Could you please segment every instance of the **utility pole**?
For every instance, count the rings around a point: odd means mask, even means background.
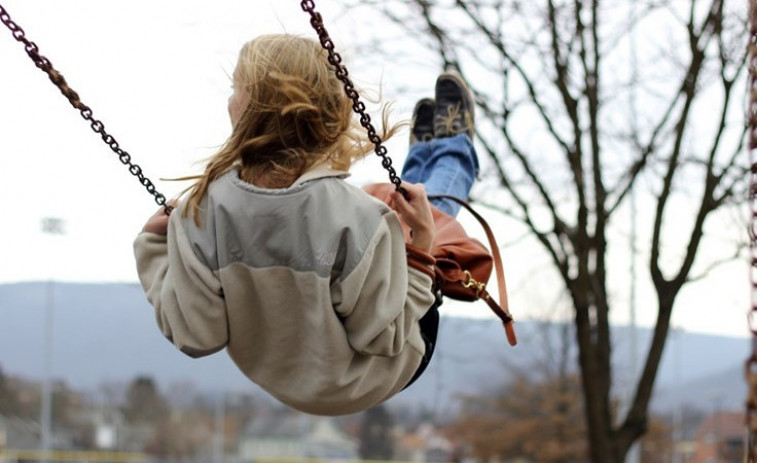
[[[629,325],[630,329],[630,363],[631,379],[627,388],[627,411],[633,399],[633,388],[631,387],[638,372],[638,343],[637,320],[637,271],[636,267],[637,245],[637,209],[635,189],[633,183],[629,190],[630,212],[630,250],[631,254],[630,267]],[[631,76],[631,90],[629,94],[629,105],[631,113],[631,122],[632,136],[636,146],[640,145],[639,141],[638,116],[635,91],[638,79],[637,23],[637,9],[636,2],[631,2],[631,31],[629,37]],[[626,463],[640,463],[640,445],[638,441],[631,446],[626,456]]]
[[[671,332],[674,337],[674,344],[675,348],[674,355],[674,389],[676,398],[674,404],[672,424],[672,463],[682,463],[683,459],[683,455],[679,451],[680,444],[683,439],[682,401],[681,396],[682,392],[681,372],[681,368],[683,332],[682,328],[672,327]]]
[[[41,433],[40,449],[43,454],[42,462],[47,462],[51,448],[52,398],[52,368],[54,304],[55,300],[54,289],[54,275],[51,269],[49,279],[47,283],[44,324],[44,370],[41,395],[40,419]],[[64,235],[64,222],[62,218],[46,217],[42,219],[42,232],[49,235]]]

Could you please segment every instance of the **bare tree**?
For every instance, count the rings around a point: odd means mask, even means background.
[[[498,388],[488,392],[463,395],[460,414],[453,426],[456,436],[465,443],[471,457],[479,461],[536,461],[544,463],[583,462],[588,461],[588,444],[582,438],[586,430],[582,415],[579,375],[571,367],[567,353],[573,351],[570,324],[547,322],[538,324],[537,336],[544,341],[542,348],[525,354],[530,358],[518,368],[508,368],[510,379]]]
[[[12,387],[8,378],[4,373],[0,366],[0,416],[13,416],[18,414],[19,407],[18,404],[17,391]]]
[[[394,455],[394,444],[392,432],[393,430],[394,418],[388,409],[382,404],[364,411],[363,415],[362,424],[360,431],[360,444],[359,449],[360,457],[364,460],[392,460]]]
[[[127,393],[126,402],[122,410],[128,422],[132,424],[137,423],[157,423],[167,415],[168,409],[165,400],[161,395],[155,381],[152,377],[144,376],[139,376],[134,379],[129,386]]]
[[[388,17],[392,36],[381,37],[375,27],[370,38],[388,48],[399,43],[415,52],[415,62],[432,62],[440,68],[458,70],[473,89],[477,103],[477,141],[492,168],[485,172],[484,182],[496,187],[476,194],[475,199],[520,222],[546,253],[572,303],[584,410],[591,462],[622,462],[630,448],[648,429],[648,410],[675,303],[686,283],[703,277],[716,266],[737,256],[743,245],[733,232],[728,246],[721,246],[712,232],[732,205],[744,198],[745,159],[740,159],[746,131],[742,103],[746,54],[746,2],[730,0],[654,0],[619,2],[591,0],[383,0],[351,4],[350,14],[357,17],[360,6]],[[618,394],[613,385],[610,313],[613,306],[628,306],[611,292],[611,278],[629,280],[628,269],[611,265],[610,253],[628,254],[628,242],[613,242],[608,238],[627,231],[618,211],[627,212],[635,195],[641,195],[638,217],[644,244],[633,250],[635,260],[645,259],[657,317],[650,342],[634,384],[630,405],[619,413],[612,405]]]

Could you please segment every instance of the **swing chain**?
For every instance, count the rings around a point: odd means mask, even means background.
[[[27,54],[38,68],[47,74],[49,78],[59,89],[74,108],[78,110],[83,118],[90,123],[92,130],[100,135],[102,139],[118,157],[121,163],[125,165],[130,173],[135,176],[138,180],[153,197],[159,206],[163,206],[168,215],[173,208],[166,204],[166,197],[157,191],[155,186],[151,180],[145,176],[140,166],[132,162],[131,155],[122,149],[114,137],[106,132],[104,125],[101,121],[93,117],[92,109],[81,101],[77,92],[70,88],[65,78],[56,70],[48,59],[40,54],[36,43],[27,39],[24,30],[13,21],[4,7],[0,4],[0,20],[11,32],[15,39],[23,44]]]
[[[746,404],[746,426],[747,430],[746,455],[745,461],[752,463],[757,463],[757,161],[756,157],[757,151],[757,0],[749,0],[748,70],[748,90],[749,94],[747,115],[749,131],[748,140],[748,148],[751,167],[749,173],[749,203],[751,216],[749,225],[750,251],[751,308],[748,318],[749,328],[752,335],[752,352],[745,364],[745,374],[747,382],[748,392]]]
[[[375,145],[374,151],[382,159],[381,164],[388,172],[390,181],[397,191],[401,191],[401,180],[392,165],[392,160],[388,155],[386,149],[371,122],[370,115],[366,113],[366,108],[349,76],[348,72],[342,61],[342,57],[335,50],[335,46],[324,25],[322,15],[315,11],[315,0],[301,0],[301,9],[310,14],[310,24],[315,30],[319,38],[321,46],[327,51],[329,63],[334,67],[337,78],[343,83],[345,92],[353,102],[352,110],[360,116],[360,123],[367,131],[369,140]]]

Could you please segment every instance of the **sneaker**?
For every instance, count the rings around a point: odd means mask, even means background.
[[[410,138],[410,145],[419,142],[426,142],[431,141],[434,137],[434,127],[433,123],[434,117],[435,103],[433,99],[429,98],[423,98],[416,103],[413,111]]]
[[[475,132],[474,119],[474,105],[472,93],[464,81],[457,73],[445,72],[438,77],[436,84],[436,108],[434,114],[433,125],[434,135],[438,138],[451,136],[462,133],[467,133],[472,140]]]

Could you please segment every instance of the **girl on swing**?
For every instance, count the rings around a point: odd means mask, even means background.
[[[159,329],[180,351],[197,358],[225,349],[243,373],[283,403],[310,414],[337,415],[357,412],[381,403],[403,389],[423,371],[433,349],[438,319],[431,251],[435,230],[426,190],[467,198],[478,165],[471,142],[473,106],[469,91],[455,74],[442,74],[437,81],[436,100],[424,99],[415,107],[410,150],[403,173],[406,197],[394,192],[389,206],[345,181],[351,162],[365,155],[369,144],[352,114],[352,106],[318,42],[290,35],[265,35],[243,45],[233,75],[233,93],[227,105],[233,129],[229,139],[209,161],[184,201],[168,216],[162,208],[146,222],[134,245],[138,274],[146,296],[155,309]],[[401,220],[413,231],[410,242],[405,243]],[[438,203],[442,209],[454,216],[456,204]]]

